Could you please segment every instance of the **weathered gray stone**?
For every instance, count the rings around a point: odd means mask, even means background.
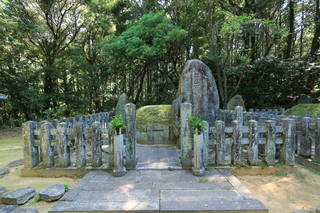
[[[89,130],[88,139],[89,144],[91,144],[92,154],[92,166],[95,167],[100,167],[102,164],[102,138],[101,140],[102,134],[102,129],[101,131],[100,123],[96,121],[97,122],[94,122]]]
[[[0,168],[0,176],[5,175],[10,173],[10,170],[7,168]]]
[[[231,163],[231,161],[227,161],[225,157],[226,152],[225,137],[225,123],[222,121],[216,121],[215,124],[216,133],[215,134],[215,138],[217,145],[216,144],[217,160],[217,164],[220,165],[226,165]]]
[[[241,137],[240,122],[237,120],[233,120],[235,121],[232,121],[233,132],[232,137],[233,141],[232,150],[232,154],[233,164],[237,164],[241,163],[242,159],[242,154]]]
[[[125,115],[126,133],[125,137],[126,159],[126,167],[129,169],[135,169],[136,167],[137,162],[136,151],[136,107],[133,103],[129,103],[125,105]]]
[[[271,120],[267,120],[265,123],[267,132],[266,135],[265,154],[265,162],[269,165],[273,165],[275,164],[276,146],[276,122]]]
[[[188,103],[182,103],[180,113],[181,111],[181,115],[180,130],[180,136],[181,156],[181,163],[183,168],[191,168],[192,166],[192,158],[193,152],[192,154],[193,142],[192,133],[188,118],[192,115],[192,104]]]
[[[27,188],[23,188],[12,191],[1,195],[0,201],[5,204],[12,205],[21,205],[25,203],[33,197],[35,197],[34,196],[36,192],[32,187],[25,187]]]
[[[116,106],[115,113],[117,115],[121,115],[123,119],[124,117],[125,119],[125,105],[129,103],[127,95],[124,93],[122,94],[121,94],[119,98]]]
[[[217,86],[215,80],[209,67],[199,60],[194,59],[187,61],[185,66],[180,78],[177,99],[173,102],[174,118],[177,127],[180,121],[180,105],[185,102],[188,102],[192,104],[192,115],[197,116],[204,120],[208,121],[210,126],[214,125],[219,107],[219,96]]]
[[[59,123],[57,126],[57,134],[58,144],[56,147],[57,153],[58,151],[58,156],[57,165],[63,167],[67,167],[71,164],[70,153],[70,148],[68,144],[67,125],[64,121],[63,123]]]
[[[54,151],[52,143],[51,131],[53,127],[54,126],[50,123],[46,121],[41,124],[41,134],[40,138],[41,142],[41,156],[42,162],[45,167],[50,167],[54,166]]]
[[[316,160],[319,164],[320,162],[320,118],[317,118],[316,121],[316,126],[315,141],[315,162]]]
[[[18,206],[16,205],[0,205],[0,213],[10,213],[15,210]]]
[[[39,164],[39,152],[38,147],[35,146],[35,143],[34,132],[36,128],[36,122],[32,121],[29,121],[23,124],[23,131],[24,151],[24,167],[27,168],[32,168]]]
[[[245,108],[245,106],[244,101],[242,97],[243,96],[236,94],[238,95],[233,96],[228,102],[227,105],[227,109],[230,110],[235,110],[235,107],[238,106],[242,106],[244,110]]]
[[[252,165],[256,165],[258,162],[258,143],[259,145],[258,136],[258,122],[254,120],[250,120],[249,123],[249,147],[248,158],[251,166]]]
[[[63,184],[55,184],[50,186],[46,189],[42,190],[39,194],[41,200],[49,202],[58,200],[63,196],[65,192],[65,188]]]
[[[6,165],[9,167],[15,167],[20,166],[24,164],[24,159],[18,159],[20,160],[16,160],[11,162]]]
[[[15,209],[11,212],[9,213],[38,213],[40,212],[36,209],[28,208],[21,208],[19,207]]]
[[[0,195],[6,192],[6,187],[0,186]]]
[[[282,119],[283,131],[283,143],[280,158],[281,156],[281,160],[288,165],[292,165],[291,166],[295,164],[295,156],[293,138],[293,130],[294,120],[292,119]]]
[[[198,136],[197,132],[195,135],[194,133],[194,154],[192,171],[195,176],[202,176],[205,174],[204,159],[203,153],[204,147],[204,137],[203,133],[199,134]]]
[[[78,121],[75,125],[74,128],[75,141],[76,159],[76,166],[78,167],[82,167],[86,166],[86,145],[84,135],[84,129],[81,122]]]
[[[122,134],[116,135],[118,134],[115,134],[113,139],[114,139],[113,145],[114,161],[113,159],[114,164],[113,175],[117,177],[120,177],[126,174],[125,161],[125,154],[124,139],[124,135]]]

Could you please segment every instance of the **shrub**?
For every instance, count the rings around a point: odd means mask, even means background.
[[[204,130],[206,129],[205,123],[204,120],[203,120],[200,118],[195,116],[191,116],[189,119],[189,123],[193,129],[198,131],[198,133],[200,133]]]
[[[126,127],[124,123],[124,121],[121,115],[117,115],[111,120],[110,124],[112,129],[116,131],[117,135],[118,134],[120,133],[120,129],[125,129]]]

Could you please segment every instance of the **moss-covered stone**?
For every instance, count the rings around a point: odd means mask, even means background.
[[[284,115],[292,115],[306,117],[304,116],[313,117],[320,117],[320,104],[299,104],[285,111]]]
[[[172,107],[171,105],[147,105],[149,106],[144,106],[140,108],[136,111],[136,115],[137,127],[142,126],[150,124],[158,124],[169,125],[171,124],[173,120]]]

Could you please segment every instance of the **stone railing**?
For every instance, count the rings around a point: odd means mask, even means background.
[[[282,121],[288,119],[293,120],[293,127],[292,131],[294,147],[294,152],[299,156],[305,158],[309,158],[316,161],[316,162],[320,163],[320,118],[301,117],[295,116],[286,116],[281,114],[269,113],[268,111],[262,112],[242,112],[242,107],[236,107],[235,111],[221,110],[218,114],[218,118],[225,122],[226,129],[232,126],[232,121],[237,120],[241,122],[243,126],[250,126],[250,120],[256,120],[260,129],[262,128],[266,128],[266,123],[271,121],[275,122],[276,126],[282,126]]]
[[[203,153],[203,164],[206,165],[206,159],[213,165],[240,165],[244,164],[251,165],[257,165],[262,162],[266,165],[271,166],[279,163],[287,165],[294,165],[296,154],[305,157],[314,159],[319,162],[320,158],[320,118],[318,119],[292,117],[286,117],[281,115],[269,114],[271,116],[262,116],[249,112],[243,112],[242,107],[237,106],[235,111],[225,111],[218,116],[221,120],[217,120],[213,126],[209,127],[208,133],[204,133],[204,146],[208,148],[201,149],[209,151]],[[194,141],[192,130],[188,123],[188,119],[192,113],[192,105],[184,102],[181,106],[181,128],[180,133],[181,155],[182,165],[188,167],[197,161],[193,158],[197,155],[192,152]]]
[[[69,167],[83,168],[85,167],[114,169],[120,168],[119,165],[115,165],[121,157],[121,163],[126,162],[127,168],[135,168],[136,161],[135,140],[136,126],[135,105],[130,103],[125,106],[125,123],[126,127],[125,134],[120,136],[115,139],[113,130],[109,127],[110,113],[106,112],[83,116],[79,116],[72,118],[67,118],[62,121],[54,120],[51,122],[45,121],[39,122],[29,121],[23,124],[24,152],[24,168],[32,168],[36,167],[41,168],[60,167],[64,168]],[[115,156],[114,153],[120,153],[124,156]],[[120,141],[120,145],[114,143]]]

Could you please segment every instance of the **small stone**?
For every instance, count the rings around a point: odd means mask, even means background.
[[[47,189],[43,190],[39,193],[40,197],[40,199],[49,202],[58,200],[64,195],[65,191],[65,188],[63,184],[56,184],[48,187]]]
[[[6,166],[11,167],[15,167],[23,165],[24,161],[24,159],[18,159],[20,160],[16,160],[11,162]]]
[[[26,208],[21,208],[19,207],[17,208],[13,211],[9,213],[38,213],[40,212],[36,209]]]
[[[0,186],[0,195],[6,192],[6,188],[2,186]]]
[[[18,207],[17,205],[0,205],[0,213],[10,213]]]
[[[1,168],[0,171],[0,176],[4,175],[9,173],[11,171],[7,168]]]
[[[31,187],[25,187],[27,188],[23,188],[12,191],[4,194],[0,197],[0,201],[5,204],[12,205],[21,205],[25,203],[33,197],[35,196],[36,190]]]

